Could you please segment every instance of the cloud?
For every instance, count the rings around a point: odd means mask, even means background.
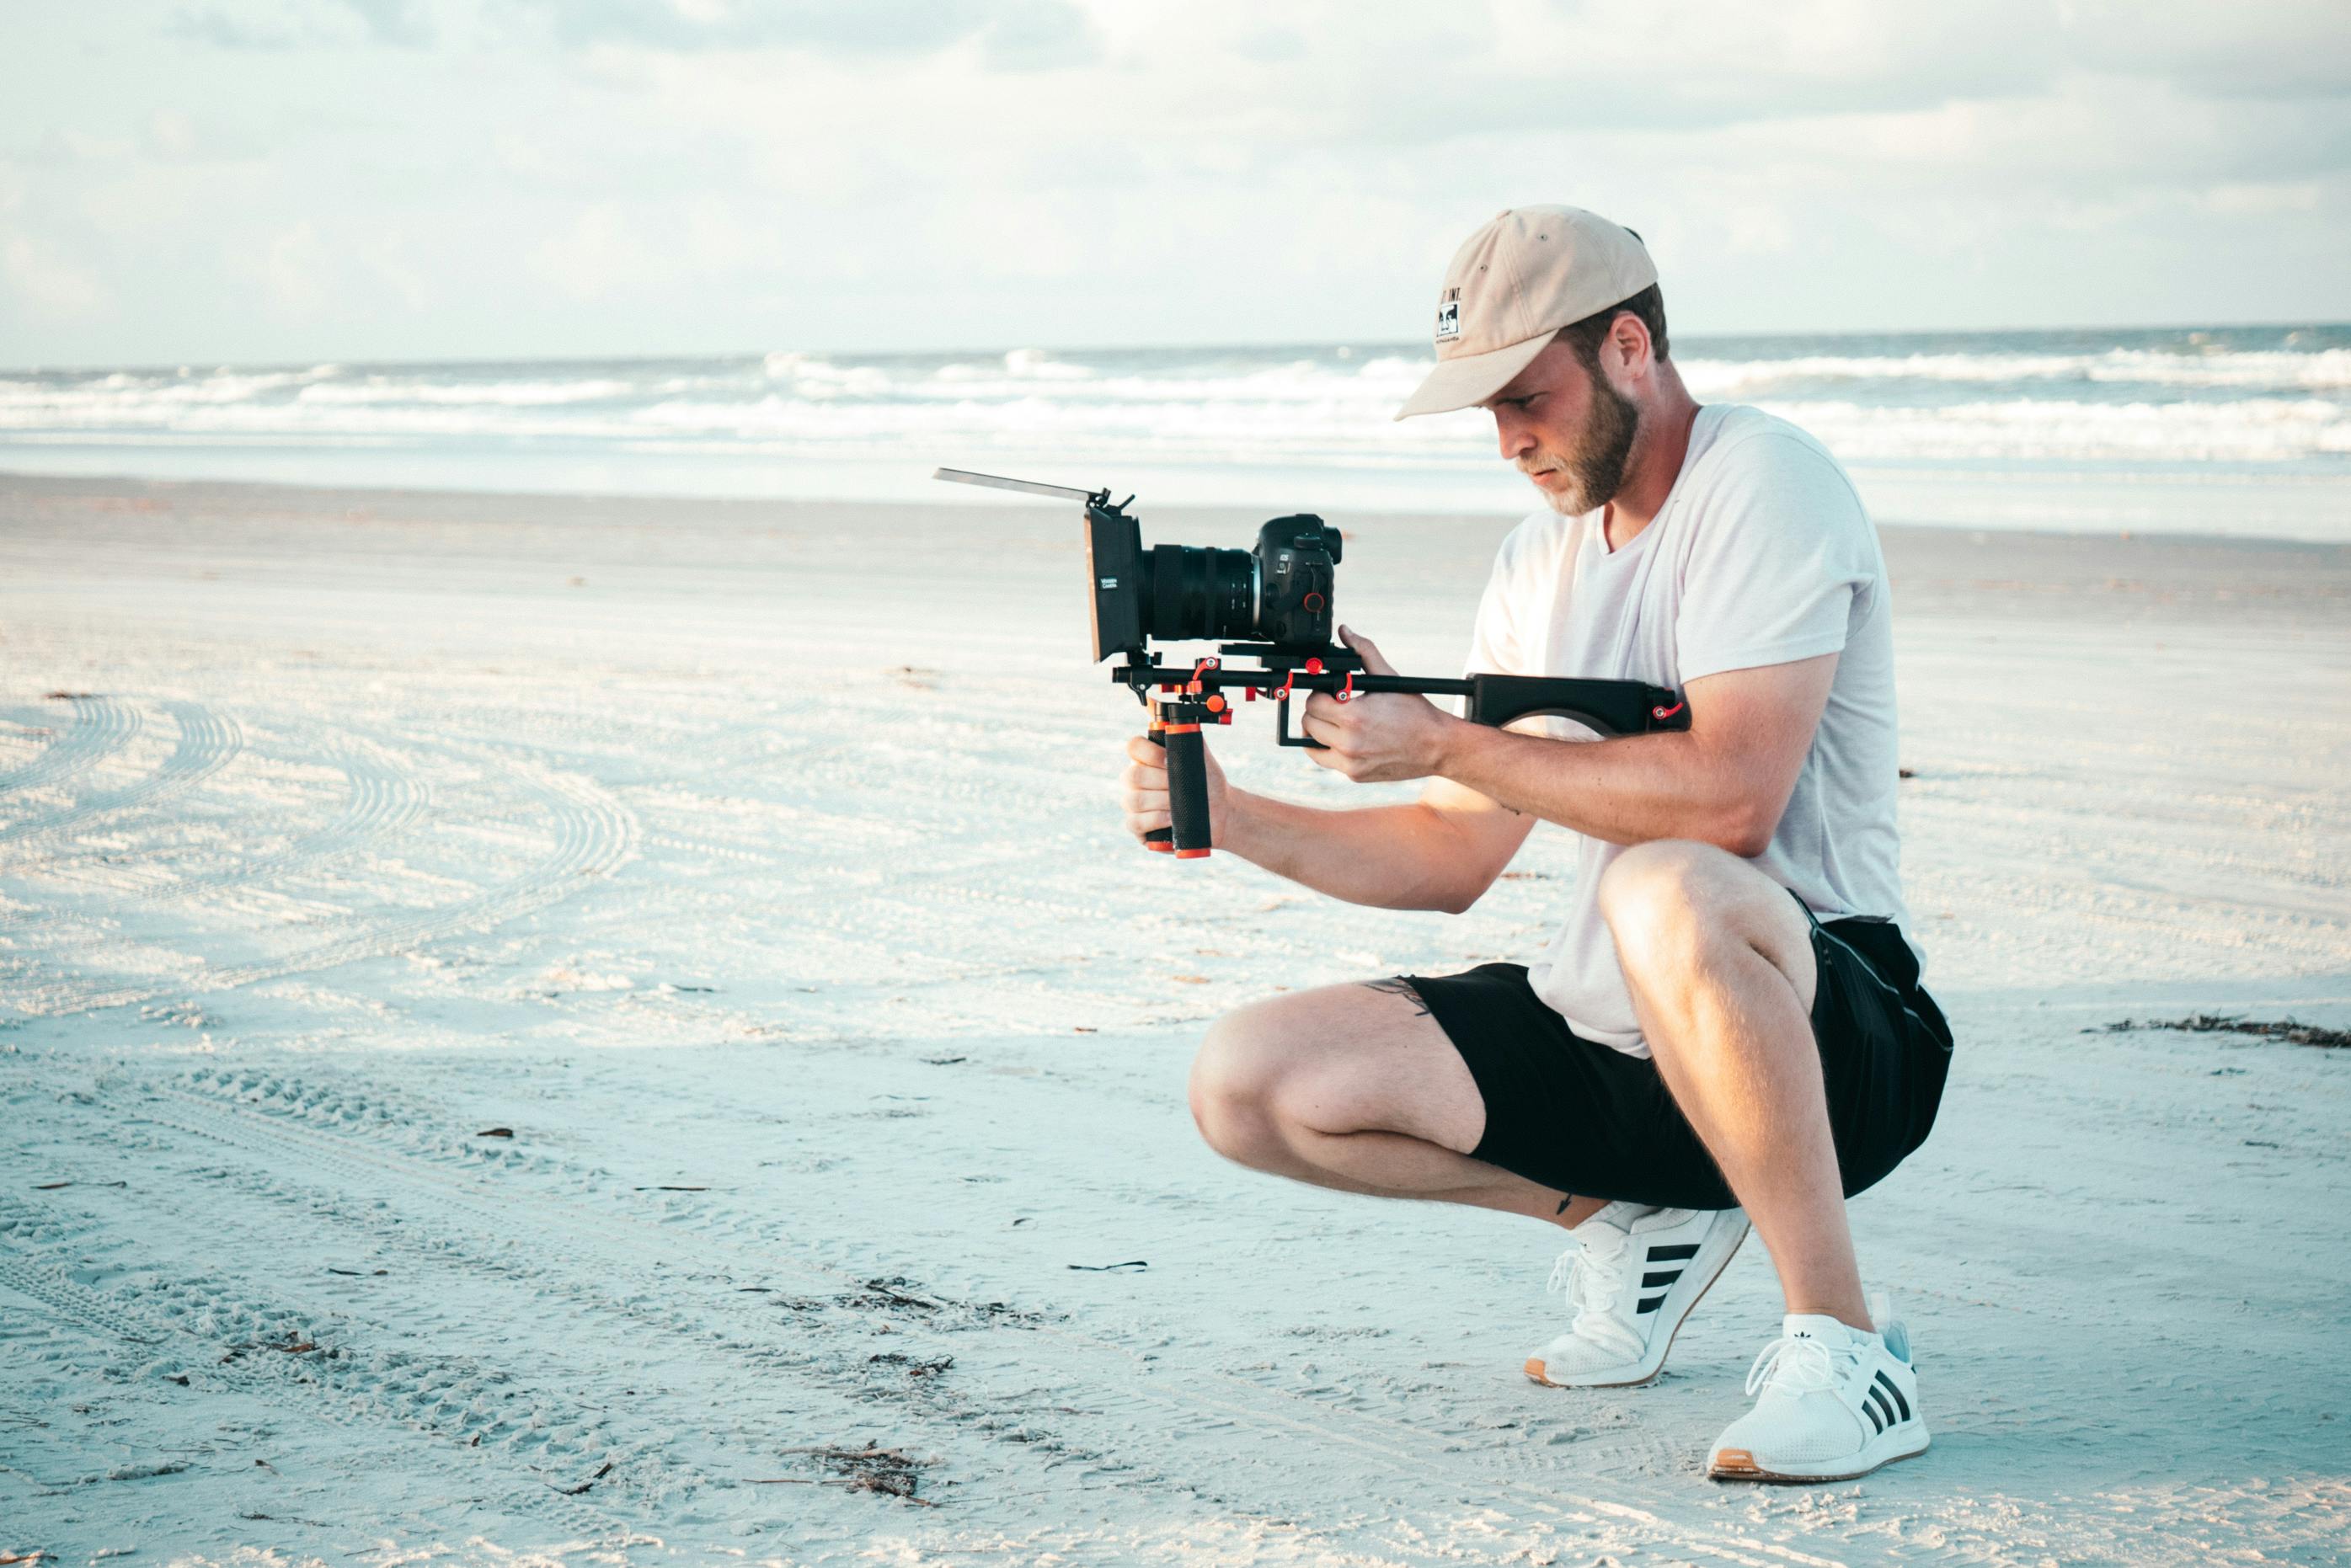
[[[2082,67],[2158,78],[2186,88],[2243,96],[2338,96],[2351,92],[2351,8],[2335,0],[2272,0],[2255,8],[2209,6],[2147,6],[2133,0],[2074,0],[2064,8],[2069,62]]]
[[[163,25],[167,36],[225,50],[278,52],[298,47],[307,38],[305,29],[282,22],[257,22],[211,7],[176,11]]]
[[[644,221],[647,215],[608,202],[585,209],[563,231],[548,234],[531,252],[531,268],[544,282],[577,301],[596,301],[629,292],[661,277],[664,263],[662,248],[654,243],[655,226]]]
[[[1082,66],[1095,58],[1099,43],[1084,14],[1060,0],[997,0],[987,8],[987,19],[977,33],[982,62],[994,69],[1008,71],[1028,71]]]
[[[0,244],[0,276],[6,280],[11,291],[39,309],[78,317],[92,312],[105,297],[104,291],[89,274],[70,264],[25,235],[17,234]]]
[[[2307,213],[2318,211],[2323,199],[2323,188],[2317,181],[2229,182],[2214,186],[2199,193],[2201,203],[2213,213],[2232,216],[2258,217],[2282,213]]]
[[[145,0],[150,27],[121,27],[102,8],[64,7],[21,73],[47,90],[0,98],[0,234],[56,298],[102,301],[80,316],[35,306],[28,284],[8,276],[7,352],[81,359],[583,352],[754,345],[861,348],[1409,335],[1430,282],[1465,232],[1508,202],[1575,200],[1641,227],[1663,262],[1686,329],[2351,314],[2351,50],[2343,0],[2244,0],[2223,16],[2093,0],[1980,0],[1966,8],[1886,6],[1881,1],[1468,0],[1423,10],[1301,0]]]
[[[349,9],[359,17],[375,41],[402,47],[430,48],[434,41],[434,31],[424,0],[342,0]]]
[[[271,239],[261,267],[272,304],[284,315],[299,317],[315,316],[329,298],[333,259],[312,222],[305,220]]]
[[[534,14],[561,42],[573,47],[618,44],[675,51],[788,49],[844,56],[924,57],[977,39],[985,61],[994,68],[1020,70],[1083,63],[1093,56],[1093,30],[1086,14],[1066,0],[513,0],[517,9]]]
[[[182,8],[170,15],[162,28],[168,36],[220,49],[243,52],[282,53],[314,46],[333,46],[351,40],[351,22],[358,23],[364,40],[402,48],[431,48],[437,37],[427,0],[336,0],[325,6],[295,0],[282,0],[273,15],[251,5],[234,11],[214,6]]]

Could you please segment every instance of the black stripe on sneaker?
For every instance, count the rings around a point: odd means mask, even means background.
[[[1894,1422],[1893,1407],[1884,1390],[1873,1386],[1868,1392],[1868,1400],[1871,1407],[1884,1417],[1879,1426],[1881,1429]]]
[[[1690,1243],[1652,1247],[1646,1255],[1651,1262],[1685,1261],[1694,1257],[1698,1250],[1698,1244]]]
[[[1865,1400],[1863,1408],[1872,1423],[1874,1434],[1881,1434],[1885,1430],[1886,1423],[1881,1417],[1876,1405]]]
[[[1651,1290],[1672,1285],[1681,1275],[1684,1271],[1677,1269],[1667,1272],[1652,1272],[1644,1274],[1642,1284],[1643,1290]]]
[[[1911,1418],[1911,1412],[1907,1401],[1897,1386],[1891,1381],[1884,1371],[1880,1369],[1876,1376],[1876,1382],[1894,1401],[1902,1420],[1907,1421]]]
[[[1636,1310],[1636,1314],[1644,1314],[1651,1313],[1658,1309],[1667,1298],[1665,1294],[1661,1293],[1656,1295],[1645,1298],[1639,1302]]]

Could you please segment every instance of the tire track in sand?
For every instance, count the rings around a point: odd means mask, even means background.
[[[141,716],[136,708],[108,696],[82,696],[66,699],[75,706],[75,723],[34,759],[0,775],[0,795],[58,783],[85,771],[130,742],[141,730]]]
[[[178,874],[159,867],[149,879],[104,888],[105,896],[168,906],[192,895],[269,886],[340,861],[402,834],[421,818],[433,799],[429,788],[396,753],[355,734],[338,733],[321,748],[345,781],[340,808],[332,819],[272,853],[244,858],[211,869]],[[27,931],[57,925],[71,917],[51,909],[0,917],[0,930]],[[85,863],[103,858],[95,853],[47,859],[39,868],[52,875],[73,873]]]
[[[27,1015],[50,1016],[86,1012],[172,997],[220,992],[410,950],[465,931],[485,931],[562,900],[586,878],[611,873],[634,855],[641,832],[636,818],[624,804],[592,782],[488,748],[465,750],[518,779],[550,806],[542,819],[551,827],[554,842],[549,853],[522,875],[452,903],[402,916],[366,920],[346,934],[281,957],[210,970],[174,982],[75,982],[29,990],[16,1006]]]
[[[329,741],[324,751],[346,780],[342,810],[318,829],[270,855],[257,857],[209,871],[194,873],[156,891],[154,897],[168,898],[183,890],[232,888],[270,884],[340,860],[405,831],[422,817],[433,800],[429,787],[398,753],[374,741],[343,732]]]
[[[1708,1524],[1671,1521],[1640,1509],[1586,1495],[1523,1470],[1523,1452],[1466,1453],[1462,1435],[1207,1366],[1178,1367],[1080,1329],[1028,1315],[1016,1326],[977,1323],[997,1357],[1025,1363],[1031,1387],[1083,1387],[1121,1408],[1122,1427],[1075,1441],[1080,1451],[1109,1457],[1130,1452],[1136,1424],[1176,1439],[1213,1437],[1228,1448],[1201,1455],[1216,1474],[1176,1486],[1236,1505],[1233,1490],[1260,1488],[1244,1505],[1268,1518],[1288,1517],[1297,1500],[1284,1486],[1284,1455],[1301,1439],[1386,1471],[1409,1491],[1439,1480],[1467,1496],[1508,1498],[1511,1506],[1564,1524],[1604,1532],[1610,1551],[1646,1547],[1756,1568],[1838,1568],[1834,1560]],[[155,1118],[311,1171],[341,1170],[357,1191],[393,1180],[434,1193],[434,1212],[461,1211],[495,1239],[506,1263],[559,1276],[568,1265],[639,1302],[672,1293],[682,1264],[725,1276],[752,1257],[812,1293],[862,1290],[861,1273],[797,1258],[761,1238],[717,1239],[673,1217],[649,1219],[617,1202],[573,1172],[578,1197],[485,1189],[480,1165],[455,1169],[410,1147],[371,1147],[403,1124],[279,1075],[220,1070],[144,1085],[177,1104]],[[246,1098],[267,1083],[300,1111],[275,1110]],[[1236,1456],[1228,1447],[1232,1433],[1244,1433],[1252,1453]],[[1156,1418],[1138,1424],[1134,1407],[1151,1407]],[[1172,1463],[1171,1442],[1160,1447],[1162,1464]],[[903,1293],[924,1301],[919,1286]]]
[[[350,1430],[389,1427],[454,1441],[467,1457],[462,1468],[429,1448],[411,1457],[442,1472],[460,1491],[481,1481],[475,1467],[487,1464],[510,1473],[503,1505],[576,1529],[622,1534],[625,1523],[610,1511],[559,1490],[553,1480],[501,1444],[486,1441],[518,1415],[536,1424],[551,1415],[569,1432],[590,1424],[577,1412],[532,1401],[517,1413],[508,1375],[457,1358],[337,1344],[298,1355],[277,1350],[324,1320],[252,1301],[204,1277],[147,1281],[134,1297],[85,1284],[73,1277],[73,1258],[41,1262],[41,1215],[13,1197],[0,1199],[0,1284],[94,1340],[103,1353],[144,1364],[186,1356],[181,1375],[193,1383],[232,1386],[278,1405],[300,1400],[312,1412]],[[564,1439],[538,1450],[569,1461],[564,1479],[586,1480],[602,1449]],[[334,1324],[335,1337],[363,1326],[347,1320]]]
[[[150,806],[193,787],[217,772],[243,748],[243,732],[234,720],[197,701],[174,701],[164,703],[178,725],[178,740],[172,752],[154,772],[129,785],[91,794],[70,805],[0,826],[0,845],[27,845],[55,838],[117,814]],[[21,861],[13,870],[30,868]]]
[[[147,1189],[137,1198],[141,1234],[210,1234],[252,1256],[352,1248],[392,1266],[390,1277],[369,1281],[365,1319],[353,1305],[296,1312],[286,1285],[268,1307],[209,1280],[153,1283],[170,1271],[147,1259],[106,1272],[138,1280],[141,1298],[174,1322],[234,1323],[247,1342],[298,1332],[359,1358],[333,1382],[332,1392],[398,1422],[488,1454],[502,1448],[538,1478],[549,1461],[559,1480],[587,1478],[610,1462],[611,1509],[744,1486],[813,1439],[897,1438],[910,1405],[934,1415],[960,1398],[947,1385],[872,1366],[876,1352],[903,1366],[914,1336],[836,1307],[794,1311],[784,1339],[772,1303],[724,1286],[693,1292],[678,1274],[617,1289],[590,1268],[564,1273],[517,1256],[483,1210],[431,1184],[420,1186],[329,1157],[290,1169],[270,1159],[285,1151],[232,1124],[214,1125],[207,1106],[159,1106],[152,1093],[118,1104],[119,1117],[83,1125],[89,1147],[136,1140],[184,1159],[194,1147],[208,1165],[202,1185]],[[589,1369],[535,1361],[529,1367],[484,1366],[466,1355],[396,1354],[393,1377],[354,1345],[437,1338],[455,1286],[467,1290],[468,1311],[532,1322],[563,1344],[595,1345],[619,1326],[631,1341],[726,1368],[705,1389],[680,1389],[650,1366],[630,1375],[654,1385],[643,1401],[601,1399]],[[1049,1469],[1090,1459],[998,1417],[1003,1437],[987,1474],[1044,1488]],[[56,1260],[84,1260],[109,1241],[88,1227],[47,1225],[37,1237]],[[733,1468],[692,1461],[678,1440],[681,1401],[696,1429],[722,1431]],[[810,1350],[797,1342],[819,1316],[850,1326]],[[31,1225],[10,1231],[6,1200],[0,1199],[0,1244],[35,1240]],[[98,1292],[99,1304],[139,1317],[114,1292]],[[231,1209],[217,1200],[225,1190],[250,1205]],[[71,1290],[74,1281],[50,1267],[50,1282]],[[967,1410],[959,1425],[996,1417]]]

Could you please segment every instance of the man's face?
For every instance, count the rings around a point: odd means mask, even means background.
[[[1605,504],[1621,490],[1640,420],[1638,406],[1616,391],[1595,366],[1587,366],[1569,343],[1555,340],[1485,406],[1494,414],[1501,454],[1530,476],[1554,512],[1577,516]]]

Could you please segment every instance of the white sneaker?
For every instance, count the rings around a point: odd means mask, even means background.
[[[1615,1201],[1575,1227],[1576,1244],[1560,1256],[1547,1289],[1562,1290],[1575,1314],[1570,1330],[1533,1352],[1523,1365],[1527,1376],[1537,1382],[1562,1387],[1619,1386],[1644,1383],[1657,1376],[1681,1323],[1734,1255],[1750,1229],[1742,1210],[1674,1210]]]
[[[1756,1407],[1723,1431],[1709,1455],[1708,1471],[1715,1479],[1803,1482],[1849,1480],[1927,1449],[1930,1439],[1918,1407],[1917,1384],[1907,1327],[1890,1317],[1889,1303],[1883,1294],[1870,1298],[1877,1333],[1859,1331],[1826,1315],[1788,1314],[1781,1336],[1760,1355],[1747,1381],[1747,1392],[1758,1396]]]

